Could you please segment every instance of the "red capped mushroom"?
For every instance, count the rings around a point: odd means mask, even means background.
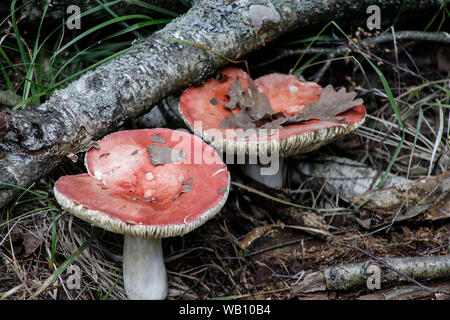
[[[283,158],[293,155],[312,151],[357,128],[364,122],[366,113],[361,99],[354,100],[356,93],[347,93],[344,88],[336,92],[330,85],[324,88],[314,82],[300,82],[294,75],[268,74],[253,81],[243,70],[232,67],[226,67],[220,72],[221,80],[209,79],[202,86],[187,88],[180,98],[179,110],[187,126],[195,133],[218,150],[237,155],[245,155],[248,159],[257,155],[258,162],[248,163],[243,167],[245,173],[255,179],[272,187],[282,187]],[[265,176],[260,171],[267,164],[273,167],[274,163],[279,164],[280,168],[276,174]],[[265,163],[260,160],[266,157]]]
[[[130,299],[164,299],[167,294],[167,280],[160,238],[186,234],[201,225],[216,214],[224,204],[228,195],[230,177],[225,164],[213,149],[196,136],[185,132],[167,129],[144,129],[138,130],[120,131],[107,136],[98,142],[99,149],[94,148],[86,153],[85,162],[88,174],[64,176],[57,181],[54,188],[55,197],[62,207],[76,216],[94,225],[116,233],[124,234],[123,267],[125,291]],[[209,157],[206,164],[203,156]]]

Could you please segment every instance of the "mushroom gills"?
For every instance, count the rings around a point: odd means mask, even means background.
[[[125,290],[129,299],[134,300],[162,300],[167,297],[168,291],[167,275],[163,255],[161,239],[148,239],[136,237],[129,235],[124,235],[123,262],[123,277]]]

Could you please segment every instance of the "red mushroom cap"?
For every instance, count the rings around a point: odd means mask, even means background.
[[[258,137],[254,134],[246,137],[237,135],[237,129],[223,129],[220,125],[221,121],[233,112],[239,112],[237,108],[231,111],[225,107],[229,100],[228,94],[230,90],[230,85],[239,78],[243,89],[249,88],[247,81],[253,81],[243,70],[232,67],[226,67],[220,73],[227,79],[221,82],[215,79],[209,79],[203,85],[186,89],[180,98],[179,110],[186,124],[196,134],[219,150],[232,150],[238,153],[244,152],[248,154],[252,150],[256,150],[255,143],[266,143],[279,150],[281,156],[285,156],[312,151],[340,136],[354,130],[364,122],[366,113],[363,105],[354,107],[340,114],[335,118],[347,120],[345,124],[331,121],[316,120],[288,125],[279,130],[277,135]],[[274,112],[282,112],[288,116],[301,112],[306,105],[313,102],[317,103],[322,90],[321,86],[313,82],[300,82],[295,76],[279,74],[268,74],[257,79],[253,82],[257,90],[267,96]],[[200,131],[195,125],[196,121],[202,126]]]
[[[194,121],[201,121],[203,129],[219,129],[225,132],[220,126],[220,122],[232,112],[223,106],[229,102],[228,94],[230,90],[230,85],[239,78],[242,89],[248,89],[248,81],[254,82],[242,69],[231,67],[226,67],[221,72],[222,79],[218,80],[214,78],[208,79],[205,83],[198,87],[191,87],[185,90],[180,98],[179,107],[181,113],[185,121],[191,129],[194,125]]]
[[[92,149],[86,154],[85,163],[89,173],[62,177],[55,184],[55,196],[61,205],[80,218],[110,231],[138,236],[159,238],[183,234],[194,229],[216,214],[224,204],[228,194],[230,177],[225,164],[215,151],[198,137],[182,131],[166,129],[142,129],[116,132],[105,137],[98,143],[99,149]]]

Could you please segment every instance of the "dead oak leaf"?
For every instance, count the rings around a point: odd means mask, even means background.
[[[355,92],[346,92],[345,88],[335,91],[332,85],[327,85],[321,92],[318,103],[311,103],[306,106],[301,113],[295,114],[286,118],[286,121],[282,124],[289,124],[302,122],[315,119],[318,120],[340,122],[345,122],[345,119],[336,119],[335,116],[363,103],[363,100],[359,98],[355,100],[356,94]]]
[[[27,232],[16,226],[10,231],[11,240],[14,244],[15,250],[17,250],[16,254],[23,253],[25,257],[27,257],[36,251],[42,244],[44,240],[42,230],[37,229],[32,231],[27,230]]]
[[[34,252],[40,247],[44,240],[43,238],[43,234],[41,230],[37,230],[33,233],[29,232],[24,234],[23,238],[24,254],[26,257],[33,253]]]
[[[306,122],[310,120],[318,120],[345,123],[345,119],[337,119],[335,116],[363,103],[362,99],[355,99],[357,93],[353,92],[346,92],[345,88],[335,91],[332,85],[327,86],[322,90],[318,103],[311,103],[304,107],[303,112],[287,116],[282,112],[275,113],[270,104],[268,97],[262,93],[258,91],[252,82],[248,81],[250,87],[246,90],[241,87],[239,79],[237,79],[230,87],[228,95],[230,100],[224,107],[230,110],[237,108],[241,110],[236,113],[232,113],[220,122],[220,127],[224,129],[232,128],[239,129],[282,129],[283,126]]]
[[[242,104],[245,103],[245,99],[246,101],[245,95],[247,91],[241,87],[240,83],[239,78],[237,80],[230,85],[228,94],[229,100],[227,104],[223,106],[230,110],[232,110],[238,107],[242,110]]]
[[[240,112],[230,114],[230,115],[222,120],[219,127],[226,129],[229,128],[241,128],[246,129],[259,127],[259,123],[265,119],[270,119],[274,112],[270,104],[268,97],[262,93],[258,91],[252,82],[248,81],[249,89],[242,89],[239,78],[230,85],[228,96],[230,100],[224,107],[230,110],[237,108],[239,108]]]

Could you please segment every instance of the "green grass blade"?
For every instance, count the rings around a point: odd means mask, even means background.
[[[13,0],[10,7],[11,13],[11,21],[16,39],[17,44],[21,57],[22,61],[25,66],[29,66],[30,61],[28,55],[27,51],[26,51],[22,42],[22,39],[18,28],[17,21],[15,15],[15,6],[17,1]],[[26,90],[24,88],[23,99],[27,98],[26,94]],[[28,73],[28,68],[27,70],[27,75]]]
[[[124,49],[106,58],[99,61],[80,71],[75,73],[63,80],[58,82],[52,87],[47,90],[50,92],[57,88],[63,84],[69,81],[90,70],[94,69],[99,66],[113,59],[134,49],[144,44],[144,42],[142,42],[134,45],[130,47]]]
[[[132,32],[138,29],[153,25],[162,24],[166,24],[170,22],[172,20],[168,19],[155,19],[155,20],[140,22],[136,23],[132,25],[128,25],[128,27],[106,37],[103,41],[125,34],[129,32]]]
[[[392,24],[393,27],[395,27],[400,17],[401,13],[402,13],[407,2],[407,0],[403,0],[402,4]]]
[[[434,22],[443,8],[446,10],[446,4],[450,2],[450,1],[447,1],[441,5],[439,9],[434,15],[425,27],[423,31],[427,31],[431,26]]]
[[[315,210],[314,208],[303,206],[289,202],[289,201],[282,200],[260,191],[237,182],[232,181],[231,184],[232,184],[238,187],[246,190],[256,194],[279,203],[295,207],[302,209]]]
[[[137,0],[129,0],[126,2],[133,4],[146,8],[146,9],[161,13],[166,15],[174,17],[178,17],[180,15],[179,14],[170,10],[159,7],[143,1]]]
[[[50,268],[53,269],[54,261],[55,261],[56,243],[57,232],[56,227],[56,219],[54,211],[52,209],[51,214],[52,227],[51,244],[51,251],[50,264]],[[52,207],[54,208],[53,204]]]
[[[28,1],[26,2],[25,2],[20,6],[19,7],[14,9],[15,10],[11,10],[11,13],[4,18],[0,23],[0,27],[9,19],[10,19],[12,15],[15,15],[15,13],[24,7],[32,3],[32,1]]]
[[[15,73],[19,73],[18,69],[17,69],[15,64],[10,60],[6,53],[3,49],[4,48],[7,46],[3,45],[1,46],[0,47],[0,54],[2,55],[9,67],[11,67]]]
[[[22,214],[18,215],[13,218],[8,219],[10,220],[5,220],[1,222],[0,223],[0,227],[4,227],[6,225],[12,222],[17,220],[21,220],[22,218],[30,215],[36,212],[48,210],[50,210],[53,208],[51,207],[45,207],[41,208],[37,208],[26,212]],[[36,200],[35,198],[34,200]]]
[[[123,21],[134,19],[152,20],[151,18],[145,15],[138,14],[134,14],[132,15],[128,15],[112,19],[99,24],[89,29],[76,37],[70,41],[61,48],[54,53],[52,57],[55,57],[80,40],[92,33],[112,24],[114,24]]]
[[[300,62],[303,58],[309,48],[320,38],[322,34],[333,22],[332,20],[331,22],[327,23],[315,37],[313,37],[311,41],[306,48],[295,64],[294,66],[289,73],[292,74],[295,72]]]
[[[106,300],[111,294],[115,289],[118,283],[119,279],[118,277],[115,282],[111,288],[106,294],[101,297],[101,300]]]
[[[309,59],[297,70],[293,73],[298,79],[306,68],[307,68],[323,54],[319,54],[321,53],[313,55],[310,59]]]
[[[333,38],[332,36],[324,35],[319,35],[318,37],[316,36],[312,36],[301,39],[288,42],[284,43],[284,45],[294,45],[298,44],[307,43],[311,41],[324,40],[332,40]]]
[[[438,84],[435,84],[434,87],[435,87],[442,91],[448,95],[450,95],[450,90]]]
[[[26,75],[26,79],[32,79],[33,77],[35,65],[35,61],[39,51],[40,51],[39,43],[39,39],[41,32],[41,30],[47,10],[49,6],[49,2],[46,3],[43,9],[42,15],[38,29],[37,35],[35,41],[34,47],[32,52],[32,56],[28,70]],[[34,97],[37,92],[36,89],[33,85],[32,87],[32,82],[26,80],[24,84],[23,95],[23,99],[27,99],[31,90]],[[32,99],[35,101],[35,105],[38,106],[39,104],[39,99]]]
[[[95,0],[98,4],[104,8],[113,18],[118,18],[119,16],[111,9],[107,6],[106,6],[104,2],[100,0]],[[137,31],[135,30],[133,30],[131,31],[136,38],[142,38],[142,35]],[[129,28],[129,26],[127,22],[123,21],[119,23],[126,28]]]
[[[3,75],[3,79],[5,80],[6,86],[8,90],[12,91],[12,84],[5,67],[1,59],[0,60],[0,69]]]
[[[30,299],[33,299],[47,289],[49,285],[50,285],[69,267],[77,258],[95,239],[100,233],[100,230],[95,230],[92,236],[85,241],[77,250],[58,267],[52,274],[38,289],[31,297]]]
[[[5,182],[0,181],[0,184],[4,185],[18,189],[23,190],[30,193],[43,199],[46,199],[46,197],[41,194],[38,193],[33,191],[29,190],[35,184],[32,184],[29,188],[25,188],[12,184]]]

